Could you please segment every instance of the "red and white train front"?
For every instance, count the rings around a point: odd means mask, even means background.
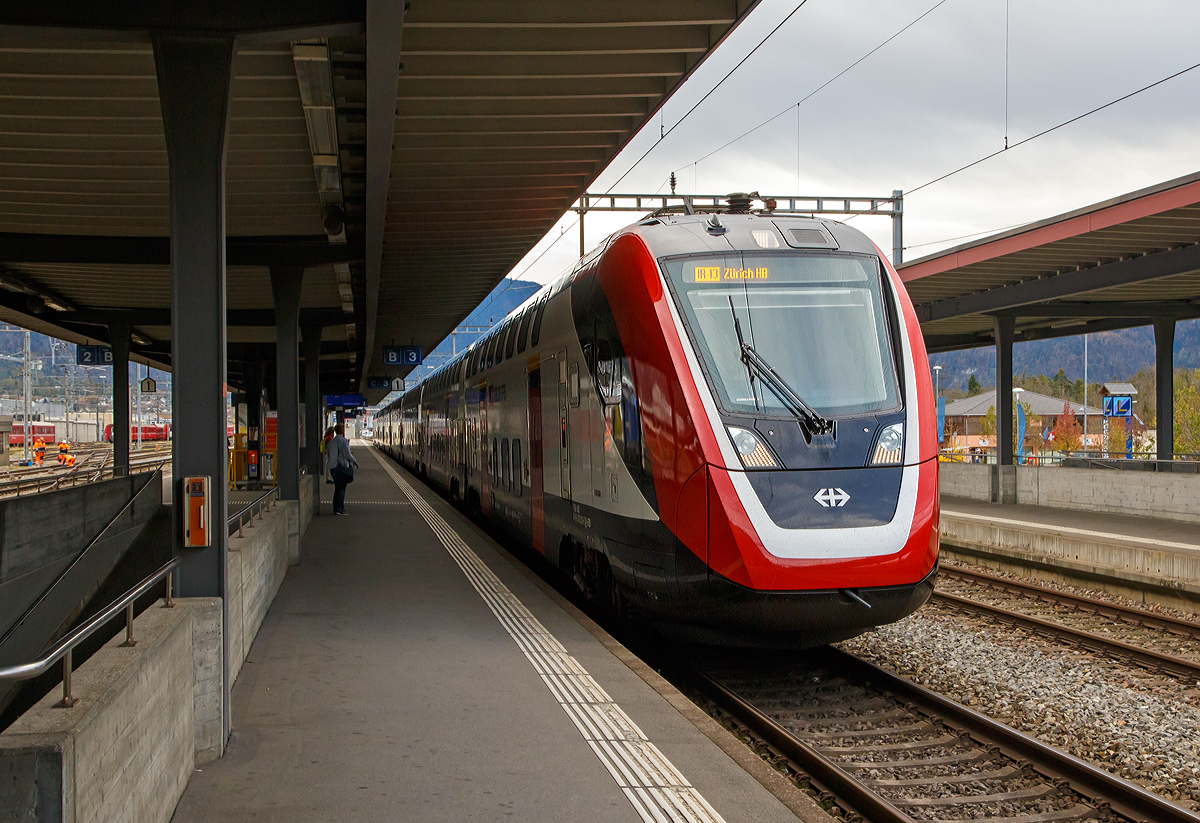
[[[395,438],[405,457],[485,516],[540,551],[599,599],[627,604],[666,629],[698,640],[763,645],[813,645],[845,638],[910,614],[930,596],[938,551],[938,491],[934,401],[924,345],[912,306],[896,273],[866,236],[840,223],[762,214],[658,215],[619,232],[543,292],[446,372],[441,383],[399,401],[415,426]]]

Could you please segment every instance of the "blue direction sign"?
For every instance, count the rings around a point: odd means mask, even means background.
[[[366,406],[365,398],[360,394],[347,394],[345,395],[330,395],[326,396],[326,405],[330,407],[353,408]]]
[[[1132,409],[1132,396],[1108,396],[1103,398],[1103,415],[1106,417],[1117,417],[1130,418],[1133,416]]]
[[[369,376],[367,379],[367,388],[373,390],[390,390],[392,381],[387,376]]]
[[[77,345],[76,350],[76,365],[85,366],[99,366],[112,365],[113,360],[111,347],[100,345]]]
[[[384,365],[393,366],[416,366],[421,365],[423,358],[423,352],[421,346],[384,346],[383,351],[383,359]]]

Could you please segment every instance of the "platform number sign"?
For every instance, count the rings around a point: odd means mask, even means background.
[[[83,366],[111,366],[113,362],[112,351],[110,347],[101,345],[77,345],[76,350],[76,365]]]
[[[384,346],[383,351],[383,361],[385,366],[420,366],[424,358],[422,348],[418,346]]]
[[[1106,417],[1115,417],[1130,418],[1133,416],[1132,409],[1132,397],[1128,396],[1109,396],[1103,398],[1103,415]]]
[[[391,379],[385,376],[372,376],[367,378],[367,388],[371,390],[382,390],[386,391],[390,390],[391,384]]]

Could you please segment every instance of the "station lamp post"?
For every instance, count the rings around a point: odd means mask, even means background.
[[[936,388],[936,397],[940,400],[940,371],[944,368],[940,365],[934,365],[932,368],[935,374]]]

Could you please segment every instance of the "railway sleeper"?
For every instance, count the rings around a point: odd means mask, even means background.
[[[820,740],[875,737],[916,733],[932,733],[938,730],[934,725],[926,722],[916,722],[907,724],[881,728],[819,732],[813,732],[793,729],[796,733],[801,734],[807,739]]]
[[[1012,778],[1023,771],[1013,766],[1006,766],[997,770],[957,775],[949,775],[902,779],[861,779],[864,784],[874,787],[903,787],[963,783]]]
[[[890,802],[897,806],[918,807],[929,807],[1000,803],[1023,800],[1034,800],[1054,796],[1059,796],[1063,793],[1054,786],[1043,784],[1013,791],[982,795],[961,795],[914,798],[889,798]]]
[[[926,748],[951,746],[962,744],[962,739],[956,735],[942,735],[937,737],[901,743],[895,743],[859,746],[833,747],[813,747],[819,752],[837,755],[857,752],[876,751],[880,752],[893,751],[908,751]]]

